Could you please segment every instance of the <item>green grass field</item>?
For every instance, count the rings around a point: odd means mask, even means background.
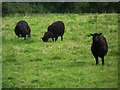
[[[2,18],[2,66],[2,82],[3,88],[117,88],[118,86],[118,14],[38,14],[28,15],[22,16],[24,15],[15,14],[17,15],[13,15],[7,16]],[[94,57],[92,55],[90,49],[92,41],[92,37],[89,36],[90,33],[96,33],[94,32],[101,33],[106,37],[109,47],[108,53],[105,57],[105,64],[106,65],[102,66],[100,58],[99,59],[99,65],[96,66]],[[51,38],[46,44],[40,39],[47,30],[48,25],[58,20],[62,20],[65,25],[65,32],[63,42],[59,37],[57,42],[52,42]],[[32,31],[31,32],[31,38],[27,38],[26,40],[17,37],[14,32],[14,28],[16,24],[19,20],[26,20],[30,26]]]

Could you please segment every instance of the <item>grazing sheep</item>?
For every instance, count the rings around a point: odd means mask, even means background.
[[[14,30],[16,35],[17,35],[19,39],[19,37],[24,37],[24,39],[26,39],[26,35],[28,35],[29,38],[30,36],[31,30],[27,22],[23,20],[22,20],[18,22]]]
[[[97,34],[99,33],[95,33],[93,34],[89,34],[94,38],[92,40],[91,51],[96,60],[96,66],[98,63],[98,57],[102,58],[102,65],[104,65],[104,56],[107,54],[108,50],[108,46],[107,42],[105,38],[102,34],[103,33]]]
[[[57,41],[58,37],[61,36],[61,42],[63,40],[63,36],[65,27],[63,22],[61,21],[57,21],[55,22],[49,26],[47,31],[42,38],[43,42],[47,42],[49,38],[53,38],[52,39],[53,42],[55,37],[55,41]]]

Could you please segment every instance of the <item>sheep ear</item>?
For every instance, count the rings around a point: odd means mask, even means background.
[[[93,34],[89,34],[92,36],[93,36]]]
[[[101,35],[102,35],[102,33],[98,34]]]

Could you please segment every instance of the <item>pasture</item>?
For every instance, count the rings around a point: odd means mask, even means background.
[[[117,88],[118,86],[118,14],[45,14],[21,15],[17,14],[13,15],[2,17],[2,87],[5,88]],[[99,65],[96,66],[95,61],[90,49],[92,41],[92,36],[91,38],[90,33],[94,33],[96,32],[101,33],[106,37],[108,44],[109,48],[108,53],[105,57],[105,64],[106,65],[102,66],[100,57],[99,60]],[[50,38],[48,42],[42,42],[41,38],[47,30],[48,25],[58,20],[62,20],[65,25],[65,33],[63,37],[63,41],[62,42],[59,36],[57,42],[53,42]],[[27,38],[26,40],[17,37],[14,32],[14,28],[16,23],[21,20],[26,20],[30,26],[31,30],[31,38]]]

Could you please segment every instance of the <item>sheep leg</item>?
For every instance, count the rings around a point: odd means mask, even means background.
[[[102,57],[102,65],[104,65],[104,57]]]
[[[63,34],[61,37],[61,41],[63,41]]]
[[[30,33],[29,35],[28,33],[28,37],[31,37]]]
[[[24,40],[26,40],[26,37],[24,37]]]
[[[20,36],[20,34],[18,34],[18,39]]]
[[[58,37],[55,37],[55,41],[57,41]]]
[[[98,63],[98,57],[95,57],[96,61],[96,66]]]
[[[24,37],[24,40],[26,40],[26,37]]]
[[[25,41],[26,39],[26,35],[23,35],[24,39]]]
[[[54,38],[52,38],[53,43],[54,42]]]

